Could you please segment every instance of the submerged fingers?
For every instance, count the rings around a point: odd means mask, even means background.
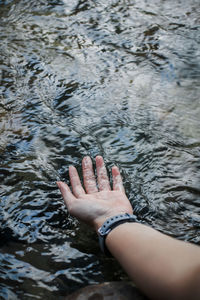
[[[63,197],[65,203],[68,208],[73,200],[74,201],[76,199],[72,193],[70,189],[66,183],[60,181],[58,182],[57,183],[57,184],[60,190]]]
[[[69,175],[73,193],[75,197],[80,198],[84,193],[85,195],[85,190],[89,194],[95,193],[98,192],[96,181],[93,169],[92,161],[90,157],[88,156],[87,156],[83,158],[82,163],[83,178],[84,184],[85,189],[83,189],[78,173],[75,167],[71,166],[69,168]],[[96,157],[97,179],[98,183],[99,191],[110,191],[111,189],[109,180],[104,162],[104,161],[101,155]],[[112,169],[113,185],[113,190],[124,192],[125,192],[124,189],[121,175],[120,174],[118,167],[114,166]],[[67,186],[69,190],[68,189],[68,193],[69,191],[71,192],[68,186]]]
[[[82,162],[83,178],[84,182],[84,186],[86,190],[87,194],[88,192],[89,194],[98,192],[97,186],[96,185],[96,181],[93,169],[92,161],[90,157],[88,156],[87,156],[83,158]]]
[[[69,169],[69,175],[72,188],[73,193],[76,197],[80,197],[81,195],[85,194],[85,192],[83,188],[77,171],[75,167],[74,166],[70,166]]]
[[[124,189],[121,175],[120,174],[119,170],[117,166],[114,166],[112,169],[113,185],[113,190],[117,190],[123,192],[125,192]]]
[[[96,159],[97,176],[99,189],[100,191],[107,190],[111,190],[110,185],[109,179],[107,173],[103,158],[101,156],[97,156]]]

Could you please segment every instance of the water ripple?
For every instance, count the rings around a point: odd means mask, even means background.
[[[84,155],[103,155],[109,171],[116,163],[122,172],[125,188],[135,212],[146,223],[172,236],[199,244],[200,191],[199,186],[200,175],[199,78],[199,4],[196,0],[167,2],[158,0],[144,1],[70,1],[51,0],[45,1],[7,0],[0,2],[0,172],[1,187],[0,192],[0,247],[1,271],[0,298],[5,299],[54,299],[59,298],[87,284],[118,280],[125,276],[120,268],[113,262],[102,259],[96,236],[69,215],[56,186],[56,180],[67,180],[68,165],[74,164],[81,174],[80,163]]]

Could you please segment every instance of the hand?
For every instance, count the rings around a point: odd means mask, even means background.
[[[96,164],[98,188],[97,187],[95,176],[93,170],[91,158],[87,156],[83,158],[82,165],[83,176],[85,191],[82,187],[79,176],[75,167],[71,166],[69,168],[69,175],[72,188],[72,192],[66,183],[62,182],[56,182],[62,194],[65,203],[70,214],[74,216],[78,219],[90,225],[97,231],[100,226],[110,217],[123,213],[132,213],[133,211],[131,204],[125,194],[119,169],[115,166],[112,168],[113,186],[113,191],[111,188],[102,156],[96,156]]]

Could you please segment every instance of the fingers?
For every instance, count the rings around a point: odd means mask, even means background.
[[[97,174],[99,190],[101,191],[106,190],[111,190],[108,175],[107,177],[107,172],[105,167],[103,158],[101,156],[97,156],[96,159],[96,164]]]
[[[80,197],[81,197],[81,195],[85,194],[85,192],[80,181],[80,179],[77,171],[75,167],[74,166],[70,166],[69,169],[69,175],[72,188],[73,193],[77,198]]]
[[[125,193],[122,180],[118,167],[114,166],[112,169],[113,185],[113,190],[117,190],[122,192]]]
[[[90,157],[88,156],[87,156],[83,158],[82,163],[83,176],[84,184],[85,188],[87,193],[90,194],[98,192],[98,190],[96,184],[95,176],[93,170],[92,161]]]
[[[61,182],[57,182],[57,184],[60,190],[63,197],[65,203],[67,207],[69,207],[71,202],[75,200],[76,199],[73,195],[70,189],[67,184],[64,184],[66,183],[59,181]]]
[[[59,181],[58,184],[66,204],[68,200],[65,199],[69,199],[73,200],[76,196],[78,198],[82,196],[85,192],[83,188],[77,171],[75,167],[71,166],[69,168],[69,175],[72,188],[73,194],[72,193],[67,185]],[[83,157],[82,163],[83,177],[85,189],[88,194],[90,194],[98,192],[97,185],[96,187],[96,182],[91,159],[89,156]],[[96,164],[98,181],[99,191],[107,191],[111,190],[109,180],[102,156],[96,156]],[[112,169],[113,185],[113,190],[117,190],[125,193],[123,185],[122,180],[118,167],[114,166]]]

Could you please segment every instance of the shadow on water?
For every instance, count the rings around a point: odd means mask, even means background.
[[[164,1],[160,0],[142,1],[65,1],[46,1],[6,0],[0,2],[0,178],[1,185],[0,194],[0,262],[0,298],[5,299],[53,299],[60,298],[79,288],[90,284],[127,278],[115,261],[102,257],[94,233],[82,226],[68,214],[55,183],[58,179],[67,181],[67,168],[71,163],[79,169],[83,155],[103,155],[109,169],[116,163],[122,171],[126,191],[137,215],[156,228],[177,238],[199,244],[200,204],[200,135],[199,118],[200,114],[199,91],[200,65],[199,52],[200,36],[199,1]]]

